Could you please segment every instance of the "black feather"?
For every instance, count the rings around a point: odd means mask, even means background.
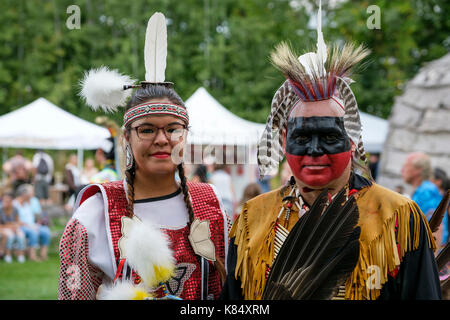
[[[449,247],[450,243],[449,241],[446,246],[442,249],[436,258],[436,260],[438,271],[442,270],[450,260],[450,251]]]
[[[290,232],[283,245],[274,262],[272,268],[276,270],[271,272],[268,279],[275,282],[280,281],[280,277],[287,272],[286,268],[291,268],[298,254],[293,251],[298,249],[294,242],[305,243],[309,234],[301,231],[305,229],[310,231],[317,223],[324,208],[325,208],[328,198],[328,191],[326,188],[318,197],[311,207],[311,209],[300,218]]]
[[[429,221],[429,225],[432,233],[436,232],[441,224],[442,221],[449,203],[450,195],[450,190],[447,190],[446,194],[444,196],[441,201],[439,205],[434,212],[430,220]]]
[[[334,293],[337,287],[345,281],[354,269],[359,257],[359,242],[360,228],[356,227],[359,217],[356,203],[353,196],[345,203],[345,188],[337,194],[335,198],[325,211],[323,210],[327,199],[327,191],[322,192],[309,211],[297,223],[291,231],[279,252],[270,272],[263,295],[263,299],[329,299]]]

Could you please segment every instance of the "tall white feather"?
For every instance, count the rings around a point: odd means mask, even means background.
[[[322,17],[321,4],[321,0],[320,0],[319,5],[317,21],[317,55],[319,60],[323,65],[326,61],[327,57],[327,49],[326,45],[324,41],[322,30]]]
[[[85,101],[87,105],[91,107],[95,111],[101,109],[106,112],[113,112],[117,111],[117,107],[124,105],[127,99],[131,94],[132,90],[123,90],[123,85],[132,85],[135,81],[128,76],[121,74],[116,70],[111,70],[104,66],[97,69],[92,69],[84,73],[84,78],[80,81],[81,89],[79,94]]]
[[[309,52],[301,55],[298,59],[304,68],[306,73],[312,78],[313,77],[313,73],[317,74],[324,75],[325,71],[325,67],[324,67],[327,57],[327,49],[326,45],[324,41],[322,30],[322,21],[321,0],[320,0],[319,5],[317,20],[317,52]]]
[[[165,17],[162,13],[156,12],[149,20],[147,26],[144,51],[145,67],[146,71],[145,78],[147,82],[157,83],[165,81],[165,75],[167,52],[167,31]]]

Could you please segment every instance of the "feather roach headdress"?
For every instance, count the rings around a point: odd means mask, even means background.
[[[147,25],[144,51],[145,69],[145,81],[138,82],[129,76],[122,74],[117,70],[112,70],[105,66],[85,72],[83,79],[80,81],[81,89],[80,96],[84,99],[85,103],[95,111],[100,109],[107,113],[112,112],[116,112],[118,108],[124,106],[132,93],[129,89],[143,87],[153,85],[163,85],[168,87],[172,87],[174,83],[165,81],[165,75],[167,52],[167,31],[165,18],[162,13],[156,12],[149,20]],[[168,105],[164,107],[165,114],[169,114],[177,116],[181,115],[186,122],[188,118],[185,106]],[[147,108],[139,108],[139,115],[150,114],[158,109],[145,106]],[[136,115],[136,109],[129,114],[125,114],[124,119],[124,123],[132,121]]]
[[[362,129],[356,100],[349,85],[352,81],[350,77],[355,66],[368,55],[369,51],[361,45],[357,46],[351,43],[347,43],[341,48],[335,44],[330,50],[325,44],[321,28],[321,3],[318,10],[317,41],[317,51],[306,53],[298,57],[292,50],[287,43],[283,42],[277,46],[270,56],[272,64],[283,73],[287,79],[274,95],[271,105],[271,112],[267,120],[265,129],[258,145],[258,163],[261,177],[278,168],[279,162],[283,160],[282,141],[282,130],[293,107],[299,100],[308,102],[333,99],[343,106],[345,111],[344,124],[347,133],[355,145],[358,146],[355,158],[365,160],[365,154],[361,134]]]

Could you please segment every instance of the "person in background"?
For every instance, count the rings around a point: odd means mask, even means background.
[[[14,192],[15,192],[20,185],[25,183],[29,183],[30,179],[30,172],[32,167],[32,163],[27,159],[23,156],[22,150],[17,150],[16,155],[11,158],[4,163],[2,169],[7,173],[9,178],[9,182]]]
[[[72,154],[69,156],[69,160],[68,162],[65,166],[65,179],[64,177],[65,184],[67,184],[69,188],[68,193],[68,197],[70,197],[77,191],[79,186],[80,186],[80,172],[78,168],[78,159],[76,154]]]
[[[34,178],[35,196],[41,201],[41,205],[45,205],[49,204],[49,186],[52,180],[54,168],[54,164],[52,158],[46,153],[43,150],[39,149],[33,157],[32,162],[32,173]]]
[[[14,197],[11,192],[5,192],[2,196],[2,204],[0,207],[0,227],[3,232],[2,242],[5,241],[5,254],[4,258],[5,262],[10,263],[12,262],[12,252],[14,248],[16,250],[17,258],[18,262],[21,263],[25,262],[24,249],[25,251],[25,236],[20,227],[19,217],[17,209],[13,205],[13,201]]]
[[[438,187],[439,191],[443,194],[449,189],[450,189],[450,182],[445,171],[442,169],[438,167],[437,167],[433,170],[433,174],[430,180],[432,182]]]
[[[120,180],[119,176],[115,169],[115,151],[114,140],[111,136],[110,138],[104,140],[102,146],[98,148],[95,154],[95,158],[100,168],[100,172],[92,177],[90,183],[105,183]]]
[[[48,253],[48,247],[50,243],[51,234],[48,226],[42,225],[36,216],[38,211],[36,207],[39,202],[34,201],[31,204],[31,200],[33,197],[33,187],[28,184],[23,184],[17,189],[16,198],[13,202],[18,211],[21,228],[29,242],[29,260],[35,261],[46,260]],[[36,255],[36,249],[40,244],[40,260]]]
[[[442,168],[436,167],[433,172],[433,177],[431,178],[431,182],[433,182],[438,188],[443,197],[449,188],[450,190],[450,181],[446,173]],[[450,228],[449,221],[450,221],[449,217],[449,213],[450,203],[449,204],[444,221],[447,220],[446,227],[447,232],[446,235],[447,235],[446,239],[443,239],[443,242],[448,242],[448,231]]]
[[[98,173],[98,169],[95,166],[95,162],[93,158],[88,158],[85,160],[85,164],[80,176],[80,181],[81,185],[85,185],[89,184],[93,176],[94,176]]]
[[[207,168],[205,165],[199,164],[201,165],[198,165],[194,171],[194,172],[191,179],[192,182],[199,182],[206,183],[208,182],[207,175]]]
[[[408,198],[410,198],[410,197],[406,192],[405,194],[404,187],[403,185],[397,185],[396,187],[395,185],[394,191]]]
[[[401,170],[402,177],[405,182],[411,185],[414,189],[411,199],[414,200],[429,221],[434,211],[438,206],[442,199],[442,195],[437,186],[430,181],[432,174],[431,161],[429,156],[421,152],[413,152],[408,155],[404,164]],[[445,215],[439,230],[434,234],[438,251],[441,246],[446,244],[446,240],[448,236],[447,223],[447,215]]]
[[[369,159],[369,166],[370,172],[374,181],[376,181],[377,176],[378,172],[379,156],[379,154],[373,153],[375,154],[370,154]]]
[[[232,220],[233,216],[234,208],[234,202],[235,200],[231,177],[229,173],[225,171],[227,165],[215,163],[214,166],[214,171],[211,175],[209,182],[213,185],[218,189],[219,194],[222,198],[224,208],[230,220]]]
[[[234,222],[234,221],[242,210],[242,208],[243,204],[247,202],[249,200],[263,193],[261,188],[259,184],[257,183],[249,183],[245,188],[243,192],[242,198],[240,200],[239,205],[234,214],[232,222]]]

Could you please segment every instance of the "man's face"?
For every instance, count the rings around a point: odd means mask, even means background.
[[[284,146],[286,157],[295,177],[305,186],[316,189],[328,187],[350,170],[351,166],[352,146],[350,139],[345,131],[343,117],[344,112],[337,102],[331,99],[322,101],[306,103],[302,102],[295,106],[291,114],[287,124],[287,130],[285,133]]]
[[[421,175],[421,169],[415,167],[413,163],[414,159],[414,155],[411,155],[407,157],[405,162],[401,170],[401,174],[403,179],[405,183],[411,184],[415,179]]]

